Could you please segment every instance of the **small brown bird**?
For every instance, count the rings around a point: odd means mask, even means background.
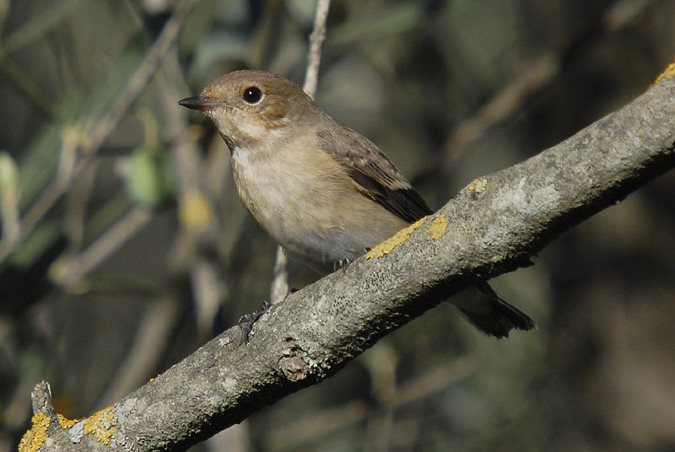
[[[261,226],[281,246],[290,258],[302,261],[321,274],[326,274],[364,254],[368,250],[410,224],[433,212],[422,198],[378,147],[362,135],[334,120],[321,110],[299,86],[277,75],[261,71],[238,71],[223,75],[211,83],[200,95],[178,101],[181,106],[199,110],[212,120],[231,152],[231,166],[237,193],[242,203]],[[477,285],[487,297],[457,306],[467,319],[483,332],[496,337],[506,337],[512,328],[531,330],[535,325],[531,318],[498,296],[486,282]]]

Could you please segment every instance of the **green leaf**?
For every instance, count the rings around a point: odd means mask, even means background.
[[[165,151],[155,149],[151,149],[143,147],[135,150],[131,158],[131,163],[126,182],[127,191],[129,195],[135,202],[148,207],[156,208],[160,207],[174,195],[175,189],[175,171],[171,160]]]

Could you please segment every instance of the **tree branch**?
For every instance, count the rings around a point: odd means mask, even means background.
[[[282,303],[276,305],[255,324],[248,346],[242,343],[238,327],[228,330],[149,383],[107,409],[65,429],[49,407],[35,406],[41,415],[31,432],[44,426],[44,417],[52,419],[46,431],[52,442],[43,444],[43,450],[103,450],[104,441],[110,441],[106,450],[181,450],[243,419],[288,394],[323,380],[392,330],[398,328],[478,279],[486,279],[530,264],[530,258],[561,233],[627,196],[630,192],[675,166],[675,78],[670,74],[625,108],[600,120],[564,142],[520,164],[473,182],[437,213],[409,229],[409,235],[401,234],[347,267],[290,296]],[[33,398],[41,401],[38,392],[46,387],[38,385]]]

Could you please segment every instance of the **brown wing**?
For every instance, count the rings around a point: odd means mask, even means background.
[[[369,140],[355,131],[333,121],[333,127],[326,128],[318,132],[322,149],[343,165],[361,193],[375,201],[405,221],[411,223],[434,212],[378,147]]]

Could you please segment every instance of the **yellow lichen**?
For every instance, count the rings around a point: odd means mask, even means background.
[[[50,418],[42,412],[39,412],[32,417],[32,427],[24,435],[21,440],[18,448],[19,452],[36,452],[48,438],[47,430],[50,425]]]
[[[63,429],[68,429],[74,426],[80,420],[74,419],[76,420],[71,420],[60,414],[57,414],[58,419],[59,423]]]
[[[468,186],[468,190],[474,192],[478,194],[482,193],[486,190],[488,181],[487,178],[481,178],[479,179],[474,179],[470,185]]]
[[[447,229],[448,225],[448,221],[443,214],[440,214],[432,223],[430,227],[425,231],[430,234],[432,239],[435,240],[439,239],[444,233]]]
[[[426,216],[417,221],[417,222],[402,230],[392,237],[372,248],[366,255],[366,259],[380,258],[388,254],[399,245],[406,241],[410,236],[414,230],[418,229],[427,217]]]
[[[657,78],[653,84],[657,84],[660,80],[664,79],[669,79],[675,76],[675,63],[671,63]]]
[[[115,431],[114,424],[115,422],[114,417],[113,408],[109,407],[94,414],[85,420],[84,425],[84,434],[94,433],[96,439],[105,444],[109,444],[111,437]]]

